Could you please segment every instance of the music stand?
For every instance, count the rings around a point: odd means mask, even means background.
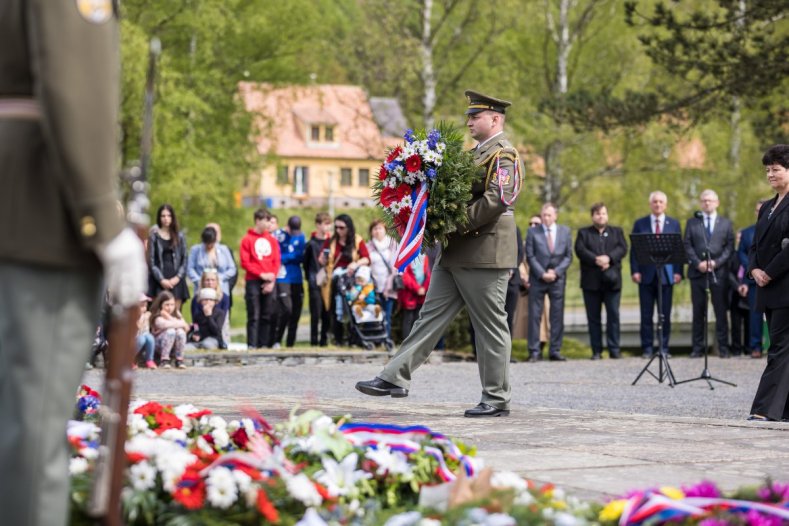
[[[664,233],[658,234],[644,233],[630,235],[632,249],[635,254],[637,263],[644,265],[655,265],[658,279],[657,297],[658,313],[658,321],[656,333],[658,344],[658,352],[654,354],[635,379],[631,385],[635,385],[645,372],[650,374],[660,383],[667,379],[671,388],[677,383],[667,357],[667,349],[663,349],[663,334],[664,320],[662,294],[664,266],[668,264],[684,265],[688,260],[681,235],[677,233]],[[649,368],[654,359],[658,360],[659,371],[657,376]]]

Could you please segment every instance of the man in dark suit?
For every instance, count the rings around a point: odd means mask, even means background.
[[[554,361],[563,361],[567,360],[560,353],[563,335],[564,294],[566,285],[566,272],[572,260],[572,241],[569,227],[556,224],[557,212],[555,205],[546,202],[541,209],[542,226],[530,228],[527,234],[526,245],[526,254],[530,276],[528,345],[530,353],[529,361],[537,361],[541,359],[539,330],[544,304],[544,298],[546,293],[550,299],[549,321],[550,327],[549,360]]]
[[[762,358],[762,339],[763,321],[764,313],[756,309],[756,283],[753,279],[750,273],[746,272],[742,282],[747,288],[748,305],[750,310],[748,324],[747,348],[752,358]],[[754,242],[756,226],[755,224],[742,230],[741,234],[740,243],[738,247],[737,255],[741,264],[747,271],[749,252]],[[757,219],[761,207],[766,200],[761,199],[756,203],[755,212]]]
[[[701,213],[687,220],[684,239],[685,249],[689,260],[688,275],[691,287],[692,313],[692,358],[701,357],[704,349],[705,315],[707,304],[706,290],[708,285],[713,308],[716,318],[716,334],[721,358],[730,358],[727,315],[728,281],[727,277],[729,260],[734,251],[734,235],[731,221],[718,215],[719,198],[713,190],[707,189],[700,194]]]
[[[767,363],[754,398],[749,419],[758,421],[783,420],[789,419],[789,201],[786,197],[789,192],[789,145],[782,144],[771,147],[763,156],[762,163],[765,167],[768,182],[776,194],[774,198],[764,203],[760,210],[753,243],[749,255],[749,272],[757,284],[756,305],[758,310],[765,313],[770,340]]]
[[[621,228],[608,225],[607,207],[600,201],[591,207],[593,225],[579,230],[575,245],[575,252],[581,264],[581,283],[586,311],[592,352],[592,360],[599,360],[602,355],[602,336],[601,313],[603,303],[606,310],[606,336],[609,355],[612,359],[620,358],[619,334],[620,336],[619,310],[622,283],[621,274],[621,261],[627,253],[627,245]]]
[[[640,332],[641,344],[644,358],[651,358],[653,354],[654,337],[653,314],[657,302],[658,286],[657,265],[640,265],[636,260],[636,254],[630,250],[631,279],[639,285],[639,294],[641,319]],[[653,234],[672,233],[681,234],[681,229],[679,221],[666,215],[667,195],[661,191],[654,191],[649,195],[650,215],[640,218],[634,223],[632,234],[653,233]],[[670,337],[671,323],[670,317],[672,307],[673,285],[679,283],[683,276],[682,266],[668,264],[663,266],[662,286],[662,313],[664,318],[661,350],[667,354]]]

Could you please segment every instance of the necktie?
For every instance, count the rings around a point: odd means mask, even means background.
[[[550,228],[548,229],[547,230],[547,242],[549,251],[552,253],[554,252],[554,246],[552,233]]]
[[[655,220],[655,234],[660,234],[661,232],[659,219],[657,217]]]
[[[706,219],[707,222],[706,229],[707,238],[709,239],[711,237],[712,231],[711,224],[711,220],[710,216],[707,216]]]

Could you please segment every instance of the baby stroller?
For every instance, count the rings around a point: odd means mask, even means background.
[[[382,307],[376,297],[377,314],[373,314],[372,310],[359,311],[358,307],[354,309],[353,300],[348,300],[348,294],[354,286],[355,278],[344,273],[335,277],[337,294],[343,299],[336,303],[341,307],[342,311],[335,314],[344,323],[345,333],[349,335],[349,344],[359,346],[367,350],[371,350],[377,346],[383,345],[387,352],[391,353],[394,347],[394,343],[388,336],[388,332]],[[369,267],[361,267],[357,272],[366,272],[369,277]]]

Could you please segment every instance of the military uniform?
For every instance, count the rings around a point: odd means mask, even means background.
[[[522,183],[523,170],[516,150],[501,132],[482,142],[474,149],[474,159],[478,169],[478,175],[472,186],[472,198],[467,207],[469,221],[464,230],[451,236],[436,265],[419,319],[397,353],[377,377],[407,390],[414,370],[424,363],[449,324],[465,304],[476,333],[476,348],[482,388],[481,402],[499,410],[507,410],[510,402],[509,366],[511,350],[511,340],[504,306],[510,269],[517,266],[517,245],[513,206]],[[509,103],[468,90],[469,108],[467,114],[487,110],[503,113]]]
[[[118,205],[116,188],[119,61],[117,22],[111,0],[3,0],[0,7],[0,220],[7,227],[0,239],[0,423],[0,506],[5,524],[34,525],[63,525],[68,519],[68,453],[64,433],[66,420],[73,412],[74,399],[99,316],[102,273],[96,250],[116,237],[124,226]]]

